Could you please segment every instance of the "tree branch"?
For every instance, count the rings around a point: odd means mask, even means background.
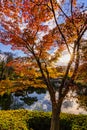
[[[64,41],[66,45],[68,52],[71,54],[69,47],[66,41],[66,39],[62,31],[61,30],[57,21],[54,9],[52,0],[50,0],[51,5],[54,18],[56,25]]]

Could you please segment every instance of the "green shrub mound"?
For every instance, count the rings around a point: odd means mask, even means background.
[[[40,112],[36,111],[20,110],[13,110],[5,111],[1,110],[0,113],[0,130],[48,130],[50,129],[51,113],[52,112]],[[61,121],[60,119],[61,130],[87,130],[87,115],[81,115],[65,114],[61,114]]]

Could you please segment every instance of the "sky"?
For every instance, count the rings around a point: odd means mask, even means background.
[[[16,55],[19,56],[24,56],[25,55],[22,51],[18,50],[12,51],[11,49],[11,45],[3,45],[0,41],[0,50],[4,52],[11,52]],[[81,3],[85,3],[86,7],[87,5],[87,0],[82,0],[78,0],[79,3],[81,1]]]
[[[0,45],[0,50],[3,52],[10,52],[14,54],[16,56],[25,56],[25,53],[24,55],[23,51],[19,50],[16,50],[12,51],[11,46],[12,45],[3,45],[1,42]]]

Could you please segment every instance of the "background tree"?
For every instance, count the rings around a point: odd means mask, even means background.
[[[2,80],[8,78],[12,78],[14,71],[14,70],[10,65],[9,67],[7,66],[8,62],[12,61],[13,59],[13,54],[8,52],[9,53],[6,52],[2,53],[1,51],[0,58],[0,80]]]
[[[82,38],[81,46],[81,50],[80,61],[80,65],[78,71],[77,76],[76,80],[77,78],[78,90],[77,91],[78,95],[78,99],[79,105],[87,110],[87,40],[83,39]]]
[[[1,42],[4,44],[11,44],[13,50],[16,49],[20,49],[25,52],[30,60],[31,58],[32,62],[34,62],[33,66],[38,67],[38,71],[40,71],[42,78],[48,89],[50,96],[50,97],[52,104],[52,115],[51,126],[50,130],[60,130],[59,125],[60,115],[62,103],[69,90],[71,90],[78,70],[80,53],[80,42],[84,34],[87,29],[87,15],[84,10],[85,8],[81,5],[82,6],[77,6],[75,0],[66,1],[62,0],[59,4],[58,1],[52,0],[35,0],[33,1],[29,0],[11,1],[7,0],[6,2],[2,0],[0,4],[0,11],[1,23],[0,23],[3,29],[1,30],[0,34]],[[69,62],[67,66],[60,86],[59,87],[58,92],[58,96],[55,90],[53,85],[50,80],[50,72],[48,68],[54,66],[58,61],[58,57],[60,56],[60,52],[64,50],[65,49],[67,49],[71,57]],[[70,69],[73,64],[73,71],[71,76],[67,79]],[[72,48],[72,52],[70,49],[71,44],[73,44]],[[50,28],[50,24],[51,22],[51,26]]]
[[[78,81],[79,79],[82,80],[83,80],[83,83],[84,81],[86,85],[87,81],[87,70],[86,72],[87,64],[87,40],[83,39],[82,40],[81,45],[80,49],[81,48],[80,62],[80,64],[77,77]],[[84,71],[83,72],[83,70],[84,70]]]

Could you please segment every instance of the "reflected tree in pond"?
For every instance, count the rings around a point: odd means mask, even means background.
[[[9,94],[5,94],[2,96],[0,96],[0,106],[2,110],[9,110],[10,108],[11,103],[12,105],[12,95],[11,94],[7,95]]]
[[[38,101],[37,97],[27,97],[29,96],[22,98],[20,99],[23,100],[26,104],[30,106],[31,105],[35,102]]]
[[[78,100],[79,106],[85,109],[86,111],[87,109],[87,85],[85,84],[81,85],[83,84],[79,83],[78,84],[77,96]]]

